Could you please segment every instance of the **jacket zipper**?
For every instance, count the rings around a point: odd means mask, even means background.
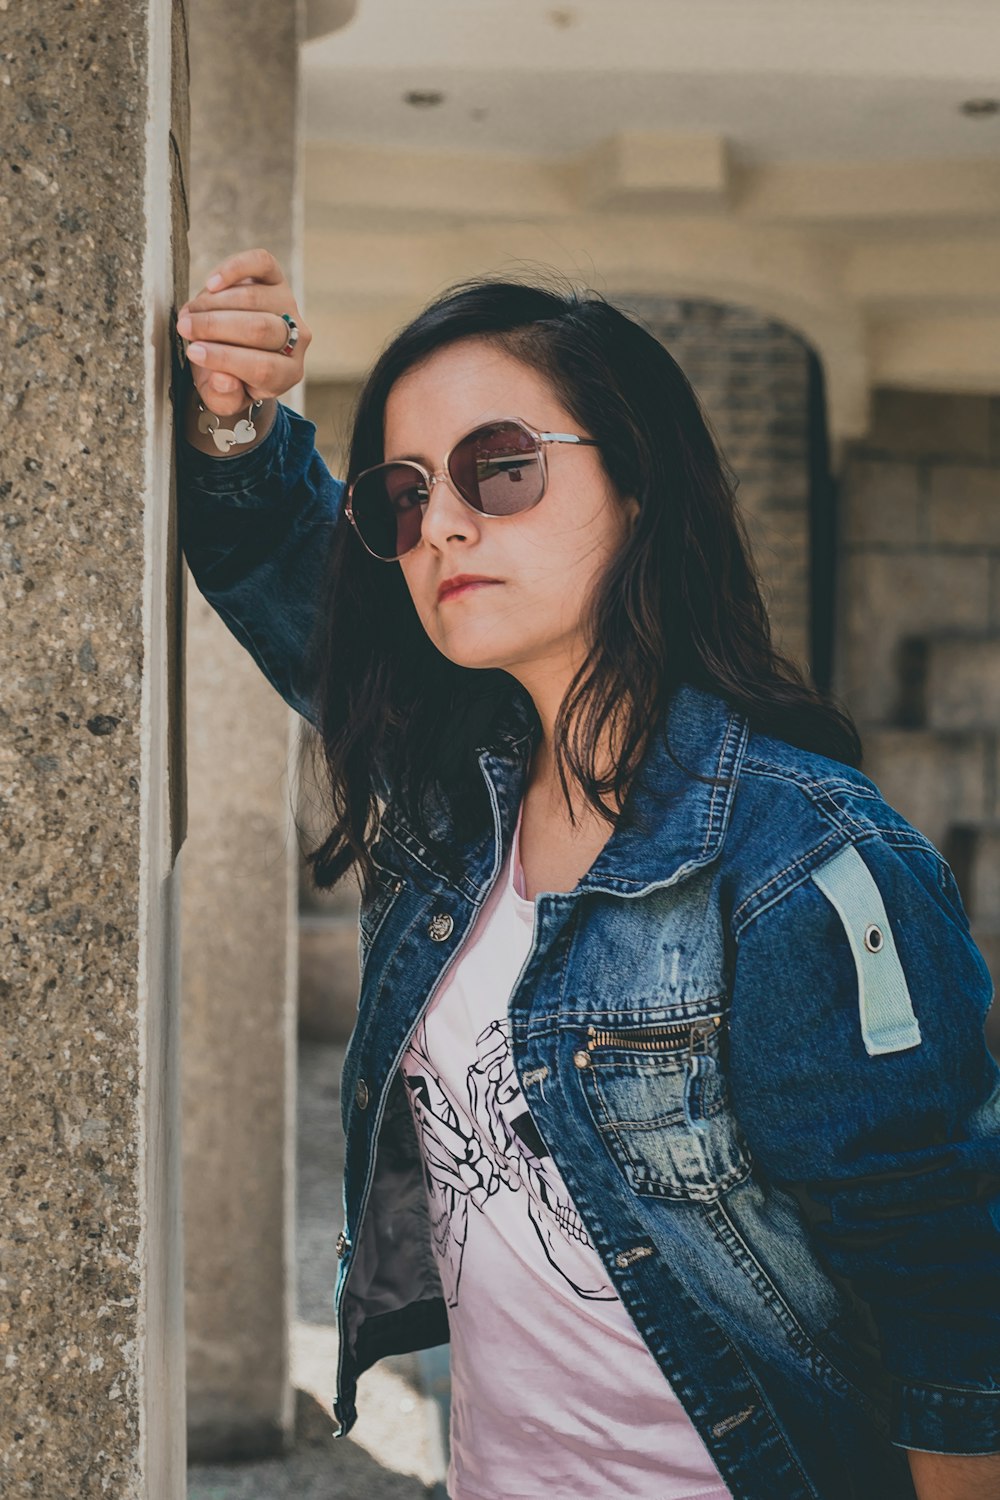
[[[446,959],[436,979],[422,1002],[406,1036],[390,1066],[372,1130],[372,1140],[364,1185],[362,1190],[352,1246],[359,1243],[372,1187],[381,1126],[393,1077],[414,1034],[431,1001],[464,947],[476,917],[474,913],[457,945]],[[346,1288],[356,1261],[352,1253],[337,1296],[335,1309],[339,1343],[335,1387],[336,1402],[340,1402],[343,1386],[343,1373],[347,1347],[346,1330],[344,1326],[344,1307]],[[479,763],[490,798],[498,849],[502,848],[501,816],[495,789],[479,755]],[[480,904],[480,910],[494,887],[503,867],[502,859],[488,883]],[[537,940],[537,931],[533,929],[532,946],[522,966],[521,975],[533,956]]]
[[[632,1029],[624,1032],[599,1029],[592,1025],[587,1026],[588,1039],[586,1046],[591,1052],[600,1047],[611,1047],[650,1052],[687,1050],[688,1056],[692,1057],[699,1051],[707,1051],[708,1040],[721,1024],[722,1016],[714,1016],[690,1022],[666,1023],[662,1025]]]

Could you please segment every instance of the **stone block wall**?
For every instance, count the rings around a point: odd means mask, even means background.
[[[616,300],[633,313],[663,342],[693,384],[738,484],[738,497],[745,516],[770,613],[775,643],[801,665],[810,665],[809,489],[810,485],[809,348],[797,333],[749,308],[700,299],[633,296]]]
[[[865,749],[864,770],[877,782],[887,799],[935,842],[954,867],[976,940],[996,977],[1000,974],[1000,564],[1000,398],[884,391],[875,392],[870,433],[846,453],[840,487],[839,648],[835,687],[857,718]],[[1000,1051],[1000,1017],[995,1006],[988,1033]]]

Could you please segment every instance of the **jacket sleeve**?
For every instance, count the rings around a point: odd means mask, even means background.
[[[314,654],[322,587],[334,528],[340,512],[344,486],[332,476],[314,444],[316,425],[279,402],[271,429],[257,448],[237,457],[213,458],[188,443],[178,425],[176,454],[179,535],[181,546],[197,587],[288,704],[316,724]]]
[[[759,1171],[793,1191],[803,1207],[817,1256],[867,1304],[891,1394],[890,1435],[896,1445],[944,1453],[979,1454],[1000,1451],[1000,1074],[983,1037],[994,986],[985,960],[975,944],[951,867],[922,835],[896,841],[878,834],[843,846],[769,904],[761,902],[735,939],[730,1018],[730,1067],[734,1108]]]

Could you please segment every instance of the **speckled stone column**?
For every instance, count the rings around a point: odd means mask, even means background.
[[[184,827],[182,700],[176,602],[180,573],[171,511],[170,311],[186,281],[182,166],[186,152],[182,9],[168,0],[120,0],[113,6],[35,0],[29,5],[0,4],[0,939],[0,1490],[7,1500],[182,1500],[185,1484],[176,924],[177,863]]]
[[[200,1461],[261,1457],[284,1450],[294,1425],[288,1338],[294,1309],[294,1146],[297,965],[296,840],[293,819],[299,723],[194,587],[187,594],[188,766],[191,814],[183,877],[184,1200],[189,1454]],[[228,254],[262,244],[275,254],[295,286],[299,287],[298,135],[298,49],[302,25],[301,6],[272,0],[188,0],[191,82],[191,293],[199,291],[214,264]]]

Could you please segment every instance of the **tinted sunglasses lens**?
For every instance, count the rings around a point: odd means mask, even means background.
[[[427,486],[424,476],[414,466],[404,463],[385,464],[359,476],[352,491],[351,508],[356,528],[365,545],[377,556],[386,560],[394,560],[408,551],[419,542],[423,512],[422,508],[427,499]]]
[[[528,509],[539,501],[544,490],[539,448],[531,433],[514,422],[483,425],[463,439],[453,450],[449,463],[450,476],[458,491],[468,503],[485,514],[495,516],[509,515]]]

